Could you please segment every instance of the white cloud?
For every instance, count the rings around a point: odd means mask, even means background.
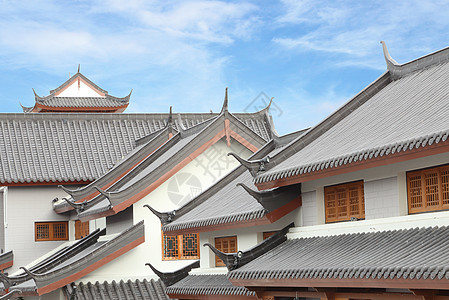
[[[446,15],[449,8],[447,1],[434,2],[422,1],[390,1],[373,3],[364,1],[296,1],[287,0],[283,1],[285,13],[277,18],[277,22],[283,29],[290,29],[286,34],[282,32],[273,38],[273,42],[282,48],[291,51],[315,51],[331,53],[342,55],[339,66],[361,66],[379,69],[380,55],[375,59],[372,58],[373,54],[381,51],[378,41],[383,40],[395,46],[395,51],[391,51],[393,56],[395,52],[406,55],[404,61],[415,57],[423,50],[418,41],[420,40],[428,44],[436,44],[441,43],[439,34],[432,34],[429,28],[439,29],[441,34],[449,24],[449,20]],[[293,31],[293,27],[300,30]]]

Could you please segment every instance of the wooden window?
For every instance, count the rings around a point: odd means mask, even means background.
[[[277,231],[270,231],[268,232],[263,232],[263,240],[265,240],[275,234],[279,232]]]
[[[449,209],[449,165],[439,167],[421,170],[417,171],[407,172],[408,209],[411,214],[416,213]]]
[[[236,253],[237,251],[237,237],[235,236],[229,236],[231,237],[227,237],[215,238],[215,248],[225,253]],[[217,267],[221,266],[225,266],[224,262],[216,256],[215,261],[215,266]]]
[[[162,256],[163,260],[189,259],[199,259],[199,234],[193,233],[194,234],[174,235],[172,236],[162,233]]]
[[[352,220],[350,218],[365,219],[364,194],[364,186],[363,181],[354,182],[327,187],[324,188],[325,199],[326,223]]]
[[[68,222],[35,222],[35,241],[49,241],[64,240],[68,240]]]
[[[88,235],[89,233],[89,222],[82,222],[78,220],[76,220],[75,223],[75,239],[77,240],[82,238]]]

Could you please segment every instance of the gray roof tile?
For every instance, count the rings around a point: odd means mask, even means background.
[[[169,298],[165,292],[165,287],[162,281],[150,279],[150,280],[145,279],[143,280],[137,280],[133,281],[129,280],[125,282],[123,280],[119,282],[113,281],[109,283],[106,281],[102,283],[97,281],[95,284],[81,282],[76,285],[67,285],[64,289],[65,294],[69,297],[75,293],[77,300],[94,300],[117,299],[123,299],[144,300],[148,299],[161,300],[168,300]]]
[[[449,227],[435,227],[431,228],[419,228],[368,233],[347,234],[331,236],[294,239],[289,240],[240,268],[229,273],[228,277],[232,280],[254,280],[295,278],[299,280],[304,279],[342,279],[347,278],[358,279],[367,278],[378,279],[389,278],[445,280],[449,280],[449,258],[446,254],[449,250],[449,241],[446,237],[449,233]]]
[[[389,155],[398,152],[426,146],[446,140],[449,130],[449,120],[447,116],[449,112],[449,62],[432,65],[424,69],[419,69],[392,82],[387,73],[355,97],[344,106],[310,131],[305,135],[289,145],[286,150],[280,152],[267,166],[269,170],[256,176],[256,183],[260,183],[334,167],[376,157]]]
[[[234,295],[249,296],[255,296],[254,292],[250,291],[244,287],[238,286],[233,286],[231,282],[227,279],[226,275],[189,275],[185,278],[174,284],[166,288],[166,293],[170,295],[180,295],[178,294],[187,295],[225,295],[230,296]]]
[[[176,211],[176,215],[171,223],[167,223],[163,225],[163,231],[175,231],[221,224],[232,223],[251,220],[261,219],[268,213],[292,200],[290,191],[284,191],[285,197],[276,201],[271,206],[267,203],[261,204],[257,200],[241,187],[236,186],[242,183],[256,191],[251,174],[241,165],[210,188],[196,197],[188,204]],[[257,158],[262,158],[268,155],[270,156],[278,151],[283,145],[284,137],[280,137],[278,146],[273,142],[267,144],[252,156],[252,159]],[[285,137],[285,141],[290,141],[292,134]],[[298,131],[295,135],[301,135],[305,131]],[[300,186],[297,190],[299,197],[300,191]]]
[[[135,141],[163,128],[168,118],[168,114],[84,114],[80,113],[68,114],[64,113],[56,114],[18,114],[8,113],[0,115],[0,183],[72,182],[91,181],[99,177],[110,169],[119,160],[128,154],[135,146]],[[251,126],[250,130],[255,130],[259,136],[266,140],[270,140],[270,127],[263,112],[251,114],[234,114],[238,119]],[[191,127],[217,115],[206,113],[204,114],[182,114],[182,120],[185,127]]]

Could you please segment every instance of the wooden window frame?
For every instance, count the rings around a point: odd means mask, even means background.
[[[173,237],[169,235],[166,235],[163,231],[162,233],[162,260],[188,260],[199,259],[200,257],[200,249],[199,245],[200,243],[199,238],[199,234],[198,233],[194,233],[191,235],[196,235],[197,243],[196,247],[197,255],[195,256],[184,256],[184,235],[175,235],[177,242],[177,256],[165,256],[165,241],[166,241],[165,237],[167,236]]]
[[[280,231],[266,231],[268,232],[263,232],[263,240],[265,240],[275,234],[279,232]]]
[[[449,210],[449,165],[443,165],[434,167],[406,172],[407,190],[407,199],[408,213],[411,214],[436,211]],[[433,185],[428,183],[432,178],[426,176],[436,174],[436,181]],[[429,205],[429,202],[438,202],[438,205]],[[418,208],[416,205],[417,203],[421,204]],[[415,186],[418,182],[419,186]]]
[[[75,224],[75,240],[78,240],[85,237],[90,234],[89,221],[85,222],[82,222],[78,220],[76,220],[74,226]]]
[[[349,221],[353,218],[360,219],[365,219],[365,212],[364,189],[364,180],[347,183],[330,186],[324,188],[325,219],[326,223],[332,223],[336,222]],[[355,199],[351,197],[351,191],[357,191],[357,203],[351,203],[351,201]],[[342,194],[344,193],[346,197],[341,200],[338,199],[338,193]],[[351,207],[357,207],[357,213],[353,213],[351,210]],[[339,201],[343,201],[342,205],[339,205]],[[345,216],[341,211],[346,211]],[[331,214],[332,210],[335,212]],[[332,200],[334,203],[332,206]]]
[[[69,240],[69,235],[68,233],[69,229],[68,225],[68,221],[57,221],[59,222],[53,221],[55,222],[35,222],[35,241],[60,241]],[[41,225],[48,225],[49,227],[49,237],[47,238],[38,238],[38,226]],[[55,225],[62,225],[60,224],[64,225],[65,229],[65,233],[64,237],[55,237],[54,228]]]
[[[215,248],[216,248],[221,251],[227,253],[233,253],[237,252],[238,247],[237,244],[237,236],[228,236],[224,237],[219,237],[215,238]],[[230,242],[234,242],[235,246],[235,248],[233,251],[231,248],[230,252],[225,252],[222,247],[217,244],[217,240],[218,241],[222,243],[224,241]],[[217,256],[215,256],[215,266],[218,267],[222,267],[226,266],[224,262]]]

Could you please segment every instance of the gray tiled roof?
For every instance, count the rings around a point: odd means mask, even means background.
[[[292,143],[271,160],[266,172],[259,174],[256,178],[256,183],[261,183],[346,164],[379,156],[386,156],[397,152],[420,147],[424,147],[430,144],[446,140],[449,127],[449,64],[447,60],[406,74],[396,80],[392,80],[388,72],[352,99],[348,103],[311,130],[305,135]]]
[[[237,270],[231,271],[228,275],[231,281],[236,280],[293,279],[297,280],[318,279],[361,279],[365,278],[380,279],[390,279],[401,278],[407,280],[417,279],[444,280],[449,280],[449,258],[446,254],[449,250],[449,241],[446,237],[449,233],[449,227],[418,228],[367,233],[348,234],[331,236],[294,239],[289,240]]]
[[[44,97],[36,97],[36,102],[42,105],[50,107],[114,107],[121,106],[125,105],[129,103],[130,95],[122,98],[119,98],[108,95],[104,97],[56,97],[52,96]]]
[[[212,275],[189,275],[185,278],[174,284],[166,288],[166,293],[170,295],[212,295],[241,296],[255,296],[254,292],[250,291],[244,287],[238,286],[233,286],[231,282],[227,279],[226,275],[218,274]]]
[[[104,259],[111,257],[119,250],[136,242],[143,240],[144,232],[144,227],[143,220],[116,236],[100,239],[100,236],[104,234],[104,231],[97,230],[84,238],[71,245],[64,247],[55,253],[33,266],[28,270],[24,268],[20,273],[9,276],[0,273],[0,281],[9,288],[14,289],[28,289],[32,288],[42,295],[64,286],[72,281],[80,278],[81,271],[94,264],[101,262],[100,265],[105,264]]]
[[[152,279],[148,280],[145,279],[141,280],[130,281],[132,280],[118,282],[112,281],[111,283],[105,282],[101,283],[97,281],[95,284],[81,282],[76,285],[68,285],[63,289],[69,300],[71,295],[75,294],[77,300],[96,300],[117,299],[121,299],[144,300],[148,299],[155,300],[168,300],[169,298],[165,292],[165,287],[162,281],[158,280],[156,281]]]
[[[101,176],[135,147],[135,141],[163,128],[167,122],[168,114],[84,114],[80,113],[70,114],[63,113],[55,114],[19,114],[8,113],[0,115],[0,183],[61,182],[91,181]],[[234,114],[237,118],[266,141],[270,139],[270,126],[265,113],[252,113]],[[217,115],[206,113],[204,114],[181,114],[184,127],[191,127]]]
[[[251,174],[241,165],[209,189],[199,195],[181,209],[177,210],[173,221],[163,225],[163,231],[174,231],[220,224],[232,223],[236,222],[260,219],[273,210],[268,207],[265,207],[241,187],[237,187],[237,184],[242,183],[256,191]],[[277,152],[284,144],[275,145],[275,142],[270,142],[253,155],[251,159],[258,158],[262,158]],[[286,204],[283,200],[292,201],[288,196],[283,199],[275,202],[276,208]],[[286,142],[290,140],[292,136],[298,136],[304,133],[304,131],[299,131],[285,137]],[[282,142],[284,138],[280,137],[278,142]],[[300,192],[300,188],[298,188],[298,196]]]
[[[146,157],[123,176],[106,189],[106,191],[83,204],[82,212],[81,210],[77,216],[84,221],[89,218],[96,217],[99,212],[104,212],[109,210],[109,213],[116,213],[119,211],[113,210],[116,206],[131,198],[158,181],[168,171],[183,162],[186,158],[197,150],[202,145],[204,145],[219,134],[223,134],[223,128],[226,120],[230,120],[230,125],[231,130],[238,132],[243,138],[256,147],[259,148],[266,144],[266,140],[256,134],[232,114],[228,113],[227,115],[221,114],[214,118],[192,127],[188,129],[182,129],[163,145]],[[125,205],[130,206],[132,202],[126,202]],[[122,206],[118,209],[123,209],[127,207]],[[166,168],[158,168],[162,165]],[[93,186],[97,183],[93,183],[89,186]]]

